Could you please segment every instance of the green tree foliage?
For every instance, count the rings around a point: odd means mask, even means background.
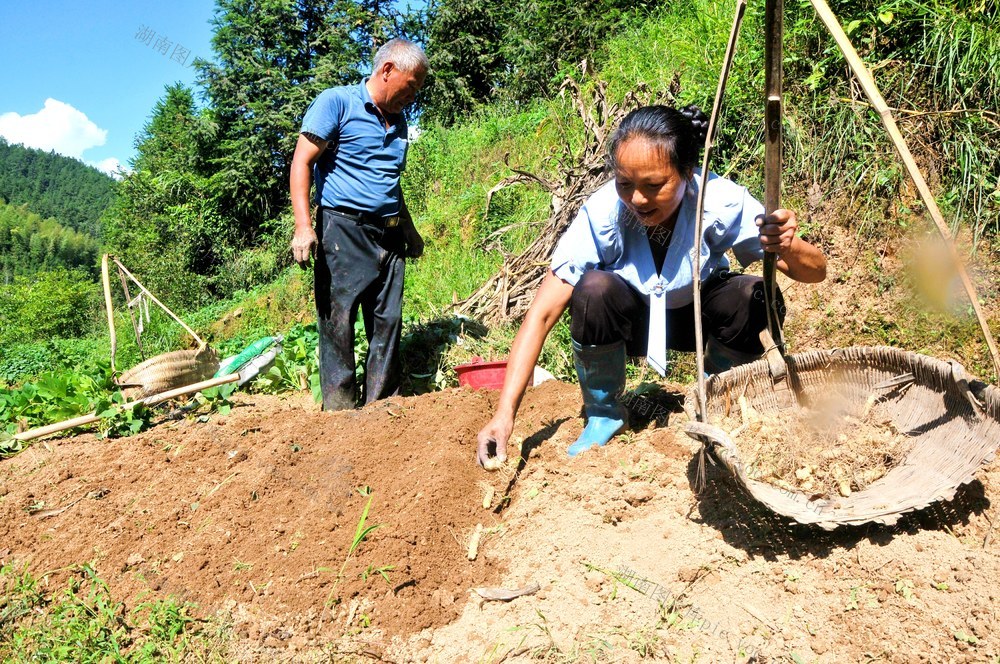
[[[107,249],[121,258],[127,265],[140,266],[146,286],[169,298],[174,305],[195,306],[207,298],[206,278],[222,264],[226,252],[236,244],[237,233],[221,209],[219,195],[212,182],[213,169],[212,160],[217,152],[217,128],[209,112],[198,109],[191,89],[178,84],[167,87],[165,96],[155,104],[151,118],[138,138],[134,171],[120,182],[118,199],[102,218],[102,233]]]
[[[430,78],[421,97],[425,118],[450,125],[479,104],[498,94],[508,64],[498,49],[505,33],[502,17],[504,5],[490,0],[446,0],[434,6],[428,29],[428,56],[432,66]]]
[[[78,268],[85,271],[96,272],[97,258],[99,251],[98,241],[92,236],[64,227],[53,219],[43,219],[38,215],[28,210],[26,205],[16,206],[4,203],[0,199],[0,283],[9,284],[15,276],[24,276],[58,268]]]
[[[98,230],[98,220],[103,210],[108,207],[114,196],[114,179],[75,159],[19,145],[11,145],[0,137],[0,198],[15,205],[26,205],[28,209],[44,218],[53,218],[66,227],[95,236]]]
[[[90,275],[79,271],[59,269],[34,274],[30,277],[17,276],[8,284],[0,285],[0,347],[26,342],[41,341],[57,337],[74,337],[85,333],[99,312],[100,296],[100,287]]]
[[[656,4],[650,0],[531,0],[525,3],[512,3],[499,0],[441,0],[432,6],[428,23],[428,54],[432,67],[432,78],[423,97],[426,118],[452,124],[481,103],[494,100],[519,102],[552,96],[568,68],[586,59],[592,64],[601,64],[605,55],[602,47],[607,38],[634,17],[643,16]]]
[[[374,47],[413,25],[395,9],[393,2],[332,0],[218,0],[213,43],[216,62],[197,61],[200,77],[219,127],[219,148],[213,185],[247,238],[254,238],[262,220],[275,217],[288,203],[288,174],[302,116],[311,101],[326,87],[358,82],[369,69]]]

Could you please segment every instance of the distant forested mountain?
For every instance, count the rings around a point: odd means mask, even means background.
[[[75,159],[19,145],[11,145],[0,137],[0,198],[16,206],[26,205],[28,209],[45,219],[53,218],[62,225],[94,237],[98,235],[98,218],[113,200],[115,181],[107,175]]]
[[[53,219],[45,219],[27,209],[26,205],[18,206],[4,203],[0,199],[0,285],[10,283],[14,277],[35,275],[40,272],[58,269],[80,269],[96,274],[99,243],[95,237],[63,226]]]

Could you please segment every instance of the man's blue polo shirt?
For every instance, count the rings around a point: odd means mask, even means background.
[[[407,146],[407,126],[403,114],[389,115],[386,119],[392,124],[386,131],[382,118],[363,81],[359,85],[330,88],[321,93],[309,107],[303,120],[301,133],[310,133],[330,143],[315,164],[316,203],[323,206],[373,213],[382,216],[396,215],[400,210],[400,178],[405,165]]]

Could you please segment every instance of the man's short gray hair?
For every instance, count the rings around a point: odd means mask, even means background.
[[[400,70],[410,72],[420,69],[429,70],[429,62],[422,48],[418,45],[408,40],[401,38],[394,38],[387,42],[379,48],[375,55],[373,63],[373,72],[378,72],[386,62],[391,62]]]

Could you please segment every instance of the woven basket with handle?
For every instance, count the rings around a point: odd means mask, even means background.
[[[893,524],[903,514],[952,498],[959,486],[972,481],[979,467],[993,459],[1000,442],[1000,389],[967,379],[961,365],[890,347],[854,347],[787,356],[788,378],[776,386],[763,359],[712,377],[706,385],[706,408],[711,422],[720,418],[742,394],[763,417],[779,419],[836,393],[848,411],[859,414],[872,396],[879,400],[880,412],[888,414],[896,428],[914,439],[903,460],[875,483],[847,497],[818,498],[749,478],[745,470],[752,460],[742,458],[726,431],[697,421],[686,426],[688,434],[704,443],[709,451],[749,494],[775,512],[804,524],[814,524],[828,531],[842,525],[858,525],[870,522]],[[687,395],[686,406],[690,413],[696,408],[697,392],[693,388]]]
[[[123,373],[117,380],[129,402],[172,389],[200,382],[214,376],[220,366],[220,360],[215,350],[206,345],[198,349],[180,350],[161,354],[150,358]]]

